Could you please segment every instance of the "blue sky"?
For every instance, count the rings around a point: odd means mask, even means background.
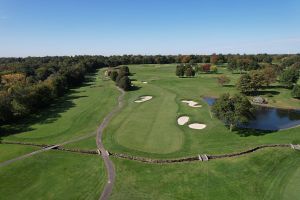
[[[34,56],[57,55],[99,54],[105,55],[120,54],[200,54],[223,53],[300,53],[300,0],[294,0],[205,0],[77,0],[0,0],[0,57],[7,56]]]

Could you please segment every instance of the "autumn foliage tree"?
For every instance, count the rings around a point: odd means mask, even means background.
[[[228,76],[224,75],[221,75],[217,77],[217,81],[219,85],[224,86],[226,84],[230,83],[230,78]]]

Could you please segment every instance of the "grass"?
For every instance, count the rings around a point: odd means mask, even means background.
[[[130,71],[135,75],[131,78],[137,81],[132,82],[141,89],[126,93],[125,97],[126,105],[122,112],[114,118],[105,131],[103,142],[107,148],[114,152],[122,152],[142,156],[161,158],[178,157],[190,155],[196,155],[201,153],[216,154],[225,153],[244,150],[261,144],[276,143],[300,143],[300,135],[296,133],[300,131],[300,127],[276,132],[238,131],[232,133],[225,127],[223,123],[216,119],[211,117],[210,111],[208,105],[202,101],[202,96],[218,96],[222,93],[227,92],[233,93],[237,92],[234,86],[221,87],[217,84],[216,77],[220,74],[201,74],[194,78],[179,78],[175,76],[175,65],[170,64],[168,65],[134,65],[130,66]],[[193,130],[185,126],[178,126],[176,120],[181,115],[189,115],[191,122],[198,122],[207,124],[207,128],[200,130]],[[294,100],[285,96],[290,91],[283,88],[275,88],[280,93],[272,98],[277,102],[282,102],[284,98],[289,105],[293,105]],[[181,102],[182,99],[191,99],[199,102],[204,106],[201,108],[192,108]],[[220,73],[230,76],[233,84],[241,74],[232,74],[224,68],[220,68]],[[144,95],[150,95],[154,97],[152,100],[139,104],[134,102],[138,97]],[[295,105],[300,107],[300,103],[298,100]],[[147,81],[149,84],[143,84],[142,81]]]
[[[65,152],[50,151],[35,155],[29,158],[15,162],[1,168],[0,173],[0,189],[1,197],[5,197],[5,199],[98,199],[103,188],[106,178],[104,166],[101,157],[94,155],[84,155]],[[88,77],[89,81],[85,83],[82,87],[73,89],[65,96],[43,111],[38,115],[12,125],[1,128],[1,132],[0,139],[4,141],[19,141],[46,144],[56,144],[74,138],[95,132],[98,126],[103,119],[113,108],[116,104],[119,93],[111,81],[106,81],[101,79],[103,70],[97,73]],[[10,145],[0,144],[0,162],[15,158],[38,149],[39,148],[17,145]],[[96,149],[95,135],[84,140],[66,145],[67,148]]]
[[[218,86],[216,82],[216,74],[201,74],[194,78],[178,78],[174,76],[175,64],[167,65],[136,65],[130,66],[133,82],[140,89],[126,93],[125,98],[125,105],[121,112],[111,121],[105,131],[103,140],[105,146],[109,151],[156,158],[170,158],[201,154],[220,154],[242,150],[262,144],[275,143],[300,143],[300,127],[276,132],[242,131],[229,132],[222,122],[211,117],[208,105],[201,100],[203,96],[217,96],[222,93],[227,92],[233,93],[237,92],[233,85],[240,75],[229,73],[225,68],[221,68],[219,72],[230,76],[233,84],[226,87]],[[148,164],[113,158],[117,173],[116,180],[111,199],[250,199],[299,199],[300,161],[299,153],[290,149],[275,149],[262,150],[243,157],[211,161],[203,163],[198,162],[162,165]],[[103,162],[99,156],[56,151],[53,150],[36,155],[3,167],[0,171],[0,195],[6,199],[98,199],[103,188],[106,178]],[[90,77],[90,81],[80,88],[72,89],[69,94],[62,98],[39,115],[8,127],[1,127],[1,139],[5,141],[20,141],[49,144],[59,143],[77,137],[95,132],[97,127],[105,116],[109,113],[116,104],[119,93],[111,81],[105,81],[100,78],[103,70]],[[273,92],[273,97],[267,97],[272,106],[293,107],[300,108],[300,102],[291,98],[288,90],[275,85],[268,92],[264,92],[264,97]],[[34,147],[0,144],[0,162],[28,153],[38,149]],[[207,123],[207,128],[200,130],[193,130],[185,126],[177,126],[177,118],[182,115],[189,115],[191,122]],[[65,146],[68,148],[89,149],[96,149],[95,136]],[[198,101],[203,108],[192,108],[181,102],[182,98]],[[150,95],[154,98],[144,103],[133,103],[141,95]],[[146,80],[148,84],[141,83]]]
[[[66,152],[50,151],[44,153],[38,154],[31,157],[11,164],[1,168],[0,173],[0,189],[1,197],[7,199],[64,199],[98,199],[104,186],[106,180],[106,176],[104,172],[104,165],[100,156],[77,154]]]
[[[77,137],[95,132],[102,119],[110,112],[117,102],[116,98],[119,94],[114,85],[111,81],[106,81],[102,80],[100,75],[103,71],[99,71],[96,75],[89,76],[89,81],[82,87],[73,89],[65,96],[58,101],[48,109],[44,110],[38,117],[32,117],[25,121],[6,127],[2,127],[7,136],[2,136],[1,140],[8,141],[21,141],[37,143],[56,144]],[[91,145],[87,144],[89,149]],[[94,147],[96,147],[95,142],[94,143]]]
[[[204,163],[198,162],[192,163],[159,165],[155,164],[147,164],[123,160],[118,159],[114,160],[118,176],[116,182],[111,199],[161,199],[165,200],[172,199],[204,199],[208,200],[239,199],[251,200],[266,199],[278,200],[291,199],[300,199],[299,194],[299,170],[300,160],[299,153],[288,149],[270,149],[257,152],[250,155],[237,158],[211,161]]]
[[[17,145],[7,144],[0,144],[0,153],[1,151],[0,158],[0,162],[3,162],[14,158],[31,152],[40,149],[36,147],[26,146]]]

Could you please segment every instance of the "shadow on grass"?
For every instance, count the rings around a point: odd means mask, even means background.
[[[85,80],[90,82],[85,82],[79,86],[78,87],[74,87],[68,91],[66,93],[64,96],[57,99],[50,105],[47,107],[29,116],[25,117],[22,119],[15,120],[15,121],[5,125],[0,126],[0,140],[7,136],[33,130],[35,129],[31,127],[36,124],[46,124],[55,122],[57,119],[61,117],[61,114],[67,111],[73,107],[75,107],[74,100],[76,99],[85,98],[88,96],[80,95],[77,94],[82,92],[77,91],[74,89],[81,87],[88,86],[92,87],[94,84],[95,79],[93,78],[89,78]]]
[[[232,84],[224,84],[223,87],[232,88],[236,86]]]
[[[256,136],[261,136],[273,133],[279,131],[277,130],[264,130],[252,129],[242,128],[238,128],[233,132],[235,133],[241,136],[241,137]]]
[[[137,86],[134,85],[134,87],[133,85],[129,91],[135,91],[141,89],[141,87]]]
[[[253,96],[268,95],[272,96],[277,95],[281,94],[280,93],[280,92],[273,90],[259,90],[261,91],[257,91],[249,93],[246,95]]]

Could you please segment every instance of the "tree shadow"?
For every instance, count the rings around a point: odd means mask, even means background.
[[[52,104],[47,107],[43,109],[38,111],[38,112],[24,118],[15,120],[13,122],[0,126],[0,140],[3,140],[4,137],[11,135],[34,130],[33,125],[38,124],[47,124],[55,122],[59,118],[61,117],[61,114],[72,108],[76,106],[74,102],[75,99],[84,98],[89,97],[84,95],[77,95],[82,92],[74,90],[80,87],[88,86],[93,87],[95,79],[91,78],[85,80],[90,82],[85,82],[79,86],[73,87],[66,92],[65,95],[55,100]]]
[[[279,131],[277,130],[260,130],[256,129],[244,128],[237,128],[234,130],[234,134],[235,133],[241,136],[241,137],[256,136],[261,136],[273,133]]]
[[[223,87],[225,87],[232,88],[236,86],[232,84],[231,84],[224,84]]]
[[[264,89],[290,89],[288,87],[280,85],[274,85],[276,86],[273,85],[271,86],[263,86]]]
[[[260,90],[258,91],[253,92],[247,94],[250,96],[254,96],[267,95],[272,95],[272,96],[280,94],[280,92],[272,90]]]
[[[129,91],[135,91],[141,89],[141,87],[139,86],[134,86],[136,85],[132,86],[131,87]]]

